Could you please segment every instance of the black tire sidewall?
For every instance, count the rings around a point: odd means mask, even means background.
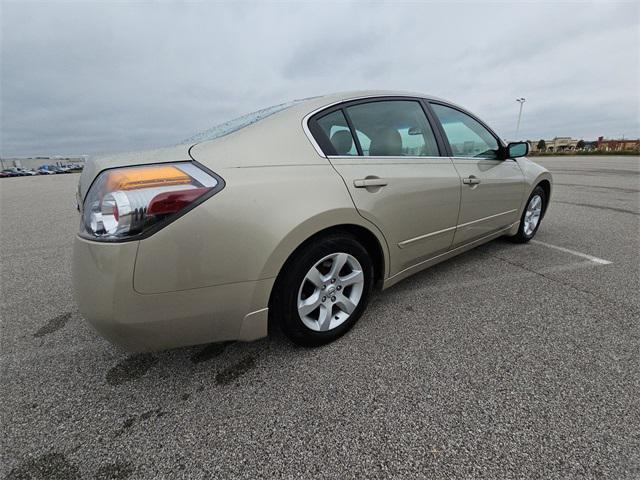
[[[521,217],[519,230],[517,235],[524,241],[528,241],[532,239],[536,234],[541,224],[542,220],[542,214],[544,213],[546,206],[546,194],[543,188],[538,185],[533,191],[527,200]],[[541,216],[535,228],[531,234],[527,235],[524,231],[524,221],[527,209],[531,200],[535,195],[539,195],[542,200],[542,211]]]
[[[278,321],[283,332],[294,342],[306,346],[318,346],[335,340],[351,329],[361,316],[366,308],[373,285],[373,267],[371,259],[367,251],[354,237],[344,234],[336,234],[314,241],[303,247],[290,259],[277,286],[278,291],[274,314],[278,316]],[[339,326],[326,332],[320,332],[309,329],[302,321],[299,315],[297,307],[297,299],[300,286],[304,278],[311,268],[321,259],[326,256],[335,253],[346,253],[355,257],[362,267],[364,276],[364,285],[363,292],[357,307],[348,319]]]

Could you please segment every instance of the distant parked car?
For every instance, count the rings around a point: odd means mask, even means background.
[[[6,176],[12,177],[19,176],[24,176],[29,175],[20,169],[16,167],[11,167],[4,170],[3,169],[3,173],[6,173]]]
[[[55,165],[46,165],[47,168],[51,171],[56,174],[60,174],[65,173],[59,166]]]
[[[37,172],[32,169],[26,169],[21,167],[17,167],[17,170],[21,172],[21,175],[26,176],[33,176],[38,174]]]
[[[47,165],[46,165],[38,168],[37,172],[42,175],[51,175],[57,173],[54,171],[49,169]]]
[[[81,172],[83,169],[83,165],[79,164],[70,164],[72,165],[68,165],[69,169],[69,173],[77,172]]]

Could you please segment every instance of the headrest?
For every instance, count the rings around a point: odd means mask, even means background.
[[[336,132],[331,136],[330,140],[336,151],[337,155],[344,155],[348,154],[351,150],[353,146],[353,139],[351,135],[350,131],[345,130],[341,130]]]

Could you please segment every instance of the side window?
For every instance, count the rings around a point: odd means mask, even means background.
[[[352,123],[361,146],[363,155],[368,156],[439,156],[436,140],[422,108],[419,102],[410,100],[387,100],[354,105],[346,108],[347,113]]]
[[[336,111],[324,116],[317,120],[317,124],[329,140],[334,148],[337,155],[358,155],[357,149],[344,115],[340,109]]]
[[[492,134],[483,126],[473,118],[455,109],[445,106],[437,104],[430,104],[442,125],[452,150],[455,157],[469,157],[494,159],[498,157],[499,146],[498,142]]]
[[[371,139],[361,131],[356,129],[356,135],[357,137],[363,152],[363,155],[369,155],[369,154]]]

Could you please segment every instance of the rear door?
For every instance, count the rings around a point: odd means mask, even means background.
[[[391,275],[449,249],[452,244],[460,202],[460,179],[450,158],[440,155],[438,142],[421,101],[410,98],[377,98],[348,103],[320,113],[318,118],[312,118],[309,125],[315,136],[324,138],[324,143],[330,151],[328,156],[332,164],[344,180],[360,214],[378,226],[386,237],[391,254]]]
[[[493,133],[475,118],[465,112],[448,105],[431,102],[431,107],[441,125],[444,135],[450,147],[453,163],[462,180],[461,206],[453,246],[455,247],[484,237],[509,226],[518,220],[518,211],[524,192],[524,176],[516,161],[511,159],[501,159],[501,149],[499,141]]]

